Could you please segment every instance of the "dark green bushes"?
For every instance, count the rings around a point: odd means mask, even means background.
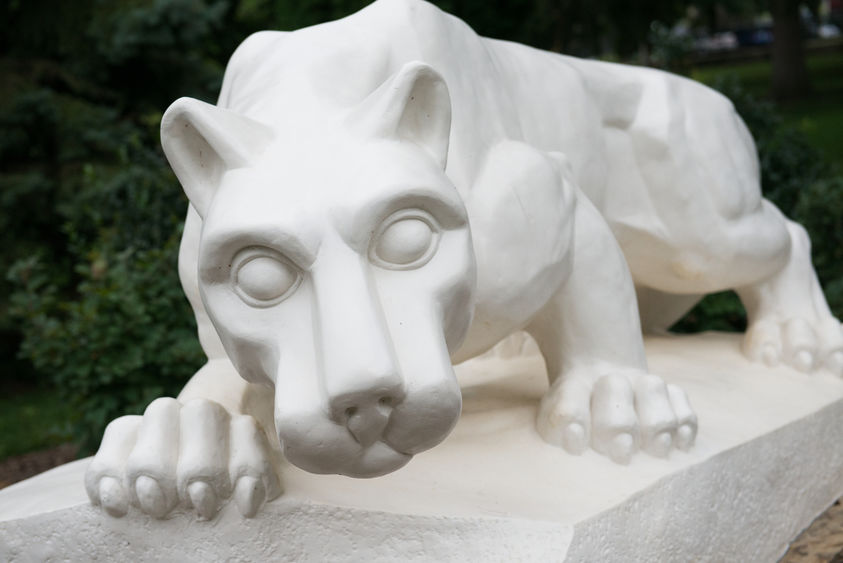
[[[824,289],[828,301],[832,311],[838,319],[843,318],[843,176],[832,176],[818,180],[805,188],[794,209],[794,216],[808,231],[812,239],[812,254],[813,262]]]
[[[42,161],[19,174],[3,175],[3,216],[8,223],[4,251],[12,264],[5,279],[10,289],[6,322],[15,327],[21,338],[20,354],[31,363],[40,379],[64,398],[75,414],[74,435],[86,450],[95,446],[107,421],[126,412],[139,412],[155,396],[175,394],[202,361],[190,308],[182,295],[177,274],[177,254],[181,221],[186,203],[175,180],[158,149],[155,128],[115,118],[115,112],[98,108],[73,108],[79,102],[62,100],[55,94],[44,93],[25,103],[36,106],[21,111],[21,103],[13,105],[13,116],[36,115],[41,122],[21,124],[21,136],[45,135],[42,116],[69,110],[74,117],[55,120],[57,131],[47,129],[54,162]],[[25,138],[0,155],[12,159],[15,147],[38,145],[38,141]]]
[[[4,77],[0,102],[0,261],[6,273],[0,279],[0,332],[7,350],[14,345],[22,362],[3,358],[3,387],[38,384],[59,394],[74,414],[73,435],[86,452],[96,446],[107,421],[126,413],[139,413],[153,397],[176,394],[203,361],[191,312],[180,288],[177,273],[177,250],[186,201],[160,150],[158,131],[162,109],[181,94],[213,101],[221,79],[224,59],[241,37],[219,33],[230,4],[187,0],[160,0],[153,2],[80,2],[74,13],[79,35],[23,35],[0,59]],[[14,25],[41,25],[31,11],[46,8],[38,2],[4,5],[8,17],[0,24],[14,35]]]
[[[61,297],[62,288],[51,280],[50,265],[35,257],[18,261],[9,275],[19,285],[12,297],[12,313],[22,320],[23,340],[21,352],[72,407],[75,438],[88,450],[97,446],[103,427],[112,419],[123,414],[141,412],[150,401],[159,396],[174,396],[202,362],[203,357],[197,341],[190,311],[182,295],[176,272],[178,229],[160,249],[111,251],[89,250],[87,262],[80,260],[75,271],[78,280],[73,298]]]

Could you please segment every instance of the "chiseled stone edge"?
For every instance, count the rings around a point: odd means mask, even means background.
[[[843,493],[843,403],[841,399],[805,417],[667,477],[609,510],[577,524],[566,561],[628,562],[633,561],[776,561],[785,553],[790,542]]]
[[[553,523],[510,518],[466,518],[418,516],[361,510],[282,499],[272,503],[255,519],[245,520],[229,505],[216,523],[200,522],[192,515],[179,515],[163,521],[143,516],[136,516],[128,527],[124,520],[106,519],[100,511],[86,504],[0,524],[0,560],[11,562],[58,560],[207,561],[335,561],[342,560],[391,561],[443,561],[456,560],[479,561],[563,561],[572,535],[571,527]]]

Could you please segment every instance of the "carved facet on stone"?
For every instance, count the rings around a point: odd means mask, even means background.
[[[503,358],[496,353],[455,366],[466,399],[459,423],[442,444],[418,456],[404,468],[381,478],[364,480],[308,473],[286,463],[282,469],[285,493],[245,522],[237,501],[223,505],[211,523],[186,506],[178,507],[163,521],[133,511],[128,518],[113,520],[91,505],[80,483],[90,457],[0,490],[0,561],[247,561],[593,561],[625,563],[632,561],[777,561],[790,541],[818,514],[843,493],[843,450],[839,422],[843,413],[843,386],[833,375],[816,374],[807,386],[805,375],[782,366],[773,369],[744,359],[738,334],[709,334],[646,338],[647,358],[654,373],[671,373],[693,398],[701,423],[697,444],[687,452],[672,452],[668,460],[640,454],[627,466],[617,465],[590,450],[575,458],[545,443],[535,431],[536,410],[547,385],[543,360],[528,339],[525,354]]]
[[[143,417],[125,417],[112,423],[86,476],[87,494],[113,516],[125,515],[128,503],[158,518],[183,505],[209,520],[232,494],[242,515],[253,516],[263,502],[280,495],[280,457],[309,472],[373,478],[394,471],[446,438],[458,420],[463,399],[452,365],[484,353],[512,333],[525,330],[533,336],[546,364],[549,386],[539,405],[536,426],[543,439],[576,455],[592,449],[624,465],[641,452],[661,459],[694,446],[698,419],[683,389],[649,372],[641,330],[664,331],[706,293],[735,288],[746,306],[750,324],[743,349],[750,358],[807,370],[843,371],[843,332],[827,306],[811,264],[806,232],[761,197],[758,162],[752,139],[728,99],[696,82],[659,71],[567,57],[479,37],[463,23],[422,0],[380,0],[349,18],[291,33],[263,32],[246,39],[229,62],[218,106],[182,97],[162,118],[162,144],[190,202],[178,265],[182,283],[197,317],[201,342],[209,360],[178,398],[154,401]]]

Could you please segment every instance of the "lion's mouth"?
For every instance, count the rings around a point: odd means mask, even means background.
[[[400,450],[382,439],[365,446],[361,445],[347,432],[347,438],[340,440],[334,439],[330,447],[325,442],[309,444],[294,444],[282,440],[282,450],[286,459],[298,467],[309,472],[323,474],[339,474],[359,478],[377,477],[394,471],[404,466],[412,459],[413,455]]]
[[[443,386],[423,388],[393,403],[384,404],[383,393],[375,393],[381,400],[356,401],[350,405],[339,405],[342,409],[309,408],[301,402],[288,401],[285,406],[276,402],[275,422],[277,434],[283,454],[290,463],[306,471],[321,474],[336,474],[364,478],[380,476],[402,468],[416,454],[432,448],[446,438],[458,420],[461,406],[461,396],[457,387]]]

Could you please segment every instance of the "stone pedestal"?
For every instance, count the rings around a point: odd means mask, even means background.
[[[284,473],[285,493],[251,520],[242,520],[234,506],[227,506],[213,523],[199,521],[191,514],[177,514],[161,522],[133,512],[123,519],[110,519],[88,504],[81,482],[87,460],[71,463],[0,491],[0,561],[78,560],[279,561],[373,560],[560,561],[772,561],[783,555],[788,543],[843,492],[843,382],[829,375],[805,375],[785,368],[769,369],[748,363],[739,352],[739,335],[705,334],[648,339],[647,348],[652,372],[684,386],[699,416],[700,431],[696,445],[690,453],[673,452],[667,461],[638,454],[628,467],[618,466],[590,451],[577,458],[544,443],[533,428],[536,407],[545,383],[543,362],[535,353],[511,359],[485,357],[458,368],[464,391],[464,413],[454,432],[442,445],[420,455],[400,471],[371,481],[308,474],[291,467]]]

